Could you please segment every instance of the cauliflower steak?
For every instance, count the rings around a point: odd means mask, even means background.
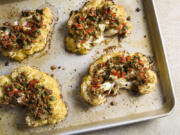
[[[26,112],[26,118],[25,118],[27,125],[31,127],[35,127],[40,126],[46,124],[54,124],[60,121],[66,116],[67,112],[66,106],[65,105],[60,95],[60,90],[57,83],[53,78],[46,74],[36,69],[26,66],[21,66],[16,69],[10,74],[6,76],[0,76],[0,104],[10,104],[14,105],[25,106]]]
[[[70,17],[67,23],[67,25],[69,32],[68,36],[66,38],[66,46],[67,50],[73,53],[86,54],[92,49],[92,47],[104,41],[104,37],[108,37],[113,36],[118,34],[120,38],[123,38],[127,36],[131,31],[131,23],[130,23],[125,19],[127,18],[125,10],[122,6],[118,5],[117,5],[111,0],[91,0],[84,5],[83,8],[78,11],[72,11],[70,15]]]
[[[5,56],[7,56],[14,60],[21,61],[26,58],[26,57],[35,53],[41,51],[45,48],[46,44],[47,37],[50,30],[50,24],[52,23],[53,17],[52,11],[48,8],[44,8],[40,10],[35,10],[23,11],[21,16],[19,20],[14,22],[14,24],[6,23],[5,23],[3,27],[0,28],[0,53],[1,53]]]
[[[93,64],[90,68],[89,74],[83,78],[81,86],[81,94],[84,99],[88,102],[93,105],[97,105],[101,104],[105,101],[107,96],[114,95],[116,95],[119,89],[125,89],[133,91],[142,94],[146,94],[151,92],[155,87],[156,81],[157,83],[157,78],[155,72],[151,70],[150,69],[150,63],[148,58],[144,55],[140,53],[131,54],[127,52],[123,51],[119,51],[121,52],[116,52],[104,55]]]

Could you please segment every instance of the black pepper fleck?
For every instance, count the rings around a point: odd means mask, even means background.
[[[5,64],[5,66],[9,66],[9,61],[6,61]]]
[[[130,15],[129,17],[128,15],[127,20],[130,21],[131,19]]]
[[[141,9],[140,8],[136,8],[136,12],[140,12]]]
[[[113,101],[111,101],[110,104],[112,106],[117,105],[117,103]]]

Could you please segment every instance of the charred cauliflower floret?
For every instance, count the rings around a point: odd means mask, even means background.
[[[140,53],[131,54],[127,52],[123,51],[119,52],[115,52],[110,54],[107,54],[103,56],[94,63],[90,68],[89,74],[83,78],[81,86],[81,94],[84,99],[88,102],[93,105],[97,105],[101,104],[105,101],[107,96],[114,95],[116,95],[118,90],[121,89],[125,89],[130,90],[136,92],[140,94],[146,94],[151,92],[155,87],[156,81],[157,83],[157,78],[155,72],[151,70],[150,69],[149,59],[144,55]]]
[[[127,36],[131,31],[131,25],[126,19],[126,13],[123,7],[119,5],[117,5],[111,0],[93,0],[91,1],[86,3],[83,7],[83,8],[78,11],[72,11],[70,15],[70,17],[67,23],[67,25],[69,32],[68,36],[66,38],[66,46],[67,50],[73,53],[86,54],[92,49],[92,47],[96,45],[101,43],[104,39],[104,37],[108,37],[113,36],[118,34],[120,38],[123,38]]]
[[[20,67],[16,69],[10,74],[6,76],[0,76],[0,104],[11,104],[20,106],[24,106],[26,110],[26,114],[27,114],[25,119],[28,126],[33,127],[35,127],[47,124],[54,124],[60,121],[66,116],[67,112],[66,106],[65,105],[60,94],[60,90],[57,83],[53,78],[46,74],[39,71],[39,70],[26,66],[20,66]]]
[[[50,30],[50,23],[51,25],[53,19],[53,15],[50,9],[48,8],[44,8],[40,10],[37,10],[23,11],[21,16],[19,20],[14,22],[14,24],[6,23],[5,22],[4,27],[0,27],[0,53],[1,53],[5,56],[7,56],[14,60],[21,61],[27,57],[27,56],[43,50],[44,49],[46,45],[46,41],[48,34]]]

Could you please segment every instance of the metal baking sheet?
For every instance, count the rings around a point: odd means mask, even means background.
[[[69,53],[65,50],[64,39],[67,32],[66,23],[71,10],[77,10],[82,7],[86,0],[38,0],[34,1],[30,0],[0,0],[0,13],[1,23],[19,15],[20,11],[27,9],[35,9],[43,6],[44,5],[51,5],[51,8],[58,11],[58,14],[56,14],[59,19],[56,24],[51,38],[50,46],[45,49],[44,51],[37,54],[26,59],[21,63],[13,61],[0,55],[0,75],[7,74],[20,65],[26,65],[38,67],[42,71],[54,76],[54,77],[62,88],[63,99],[66,103],[68,108],[68,115],[63,121],[55,125],[49,125],[36,128],[27,128],[24,121],[24,113],[22,108],[13,108],[6,106],[0,106],[0,129],[1,135],[12,135],[49,134],[69,134],[85,132],[105,128],[123,125],[152,119],[169,115],[173,110],[175,106],[175,100],[171,78],[169,71],[166,55],[156,13],[154,2],[153,0],[113,0],[118,4],[122,5],[126,9],[128,16],[130,16],[133,27],[132,32],[129,36],[120,43],[119,43],[117,38],[107,39],[107,43],[96,46],[88,55],[78,55]],[[130,95],[127,91],[121,91],[120,95],[113,97],[108,97],[106,102],[102,105],[96,107],[92,107],[84,101],[80,95],[80,84],[83,76],[88,73],[89,67],[96,59],[106,52],[107,48],[113,46],[121,50],[126,50],[130,52],[141,52],[149,56],[154,57],[155,63],[153,67],[158,76],[158,82],[154,91],[149,94],[139,97]],[[52,71],[50,67],[53,65],[60,67]],[[110,105],[112,101],[116,103],[114,106]],[[136,11],[137,8],[141,8],[139,12]]]

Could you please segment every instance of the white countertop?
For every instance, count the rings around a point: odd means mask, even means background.
[[[156,6],[157,6],[158,16],[160,21],[160,25],[165,42],[165,46],[167,51],[168,56],[168,60],[170,67],[175,90],[176,98],[176,106],[175,110],[172,114],[172,115],[162,118],[144,122],[139,123],[126,126],[119,127],[108,129],[98,131],[89,133],[81,134],[84,135],[180,135],[180,103],[177,101],[180,100],[180,58],[178,57],[180,54],[180,0],[155,0]]]

